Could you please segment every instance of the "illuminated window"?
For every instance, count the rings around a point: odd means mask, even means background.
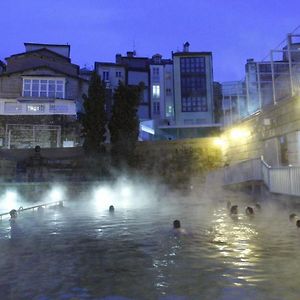
[[[63,79],[34,79],[24,78],[23,81],[23,97],[54,98],[59,98],[64,99],[65,97],[65,80]]]
[[[168,105],[166,111],[166,117],[172,117],[173,115],[173,109],[172,105]]]
[[[159,98],[160,96],[160,86],[158,85],[153,85],[152,90],[153,98]]]

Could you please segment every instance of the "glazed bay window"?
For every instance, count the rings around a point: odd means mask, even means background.
[[[23,81],[23,97],[30,97],[51,98],[55,98],[64,99],[65,97],[65,80],[63,79],[52,79],[24,78]]]

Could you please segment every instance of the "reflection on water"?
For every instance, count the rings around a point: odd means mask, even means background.
[[[285,299],[290,300],[299,299],[300,289],[300,280],[298,276],[300,269],[299,251],[300,241],[300,231],[288,222],[288,212],[278,210],[265,205],[260,213],[251,218],[245,215],[244,209],[249,200],[245,195],[224,193],[221,198],[230,197],[239,207],[238,218],[231,218],[228,214],[226,203],[215,197],[213,201],[203,195],[194,197],[169,197],[149,205],[130,209],[120,208],[115,204],[115,214],[110,214],[107,210],[93,211],[88,207],[78,207],[69,202],[69,207],[61,210],[46,210],[42,213],[26,212],[17,219],[24,232],[23,238],[16,240],[10,240],[10,229],[8,220],[3,220],[0,226],[0,299],[116,299],[208,299],[226,300],[237,299]],[[193,235],[174,236],[172,230],[173,219],[180,219],[183,227]]]

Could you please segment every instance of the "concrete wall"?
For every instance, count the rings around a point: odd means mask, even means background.
[[[267,107],[261,112],[224,130],[223,139],[226,145],[226,158],[229,163],[236,163],[241,161],[259,157],[263,155],[269,164],[274,166],[290,164],[295,165],[300,165],[300,115],[300,100],[298,96],[291,99],[282,101],[275,106]],[[284,155],[286,155],[287,161],[284,161]]]
[[[6,147],[8,136],[6,130],[6,125],[10,125],[9,129],[11,130],[10,137],[10,148],[20,148],[35,147],[38,143],[43,147],[57,147],[57,142],[60,147],[62,146],[64,141],[74,141],[74,145],[78,145],[81,143],[80,136],[80,125],[74,116],[58,115],[49,115],[41,116],[43,115],[31,116],[27,115],[17,116],[6,116],[2,115],[0,118],[0,138],[3,143],[0,148]],[[48,125],[55,125],[58,129],[57,131],[44,129],[39,125]],[[35,126],[35,134],[33,134],[33,126]],[[19,126],[13,126],[12,124],[21,125]],[[26,126],[27,130],[24,130]]]
[[[177,164],[177,169],[183,178],[199,174],[209,169],[215,168],[223,165],[223,161],[220,148],[214,144],[215,138],[204,138],[202,139],[190,139],[178,141],[141,142],[137,143],[136,155],[143,160],[137,162],[138,170],[147,174],[159,174],[163,173],[168,178],[175,175],[174,169],[174,164]],[[79,161],[85,170],[82,170],[88,174],[92,171],[86,167],[84,153],[81,147],[76,148],[42,149],[40,153],[42,157],[55,163],[57,169],[64,171],[67,162],[68,170],[73,178],[81,174],[75,174],[82,172],[75,166]],[[0,149],[0,178],[12,181],[15,181],[17,177],[20,178],[17,173],[17,162],[29,161],[31,157],[35,155],[34,149]],[[181,161],[174,161],[174,154],[178,154],[182,150],[193,151],[193,161],[187,161],[186,165],[187,169],[185,167],[185,157],[183,156]],[[51,167],[44,174],[50,178],[56,174],[52,174]],[[195,174],[192,174],[190,169],[191,165],[192,162],[192,170]],[[108,152],[110,145],[106,145]],[[180,164],[180,168],[178,170],[178,164]],[[26,182],[26,177],[22,177]]]

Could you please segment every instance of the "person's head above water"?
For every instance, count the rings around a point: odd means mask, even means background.
[[[17,218],[17,211],[14,209],[9,212],[9,213],[12,219],[13,218]]]
[[[109,207],[109,212],[114,212],[114,207],[115,206],[111,205]]]
[[[296,220],[294,219],[298,216],[294,213],[293,213],[289,215],[289,220],[291,221]]]
[[[180,221],[178,220],[174,220],[173,224],[173,228],[177,229],[181,227]]]
[[[254,211],[253,208],[248,206],[248,208],[247,206],[245,211],[247,215],[254,215]]]
[[[237,214],[238,212],[238,206],[236,205],[232,205],[234,206],[231,206],[230,210],[230,214]]]

